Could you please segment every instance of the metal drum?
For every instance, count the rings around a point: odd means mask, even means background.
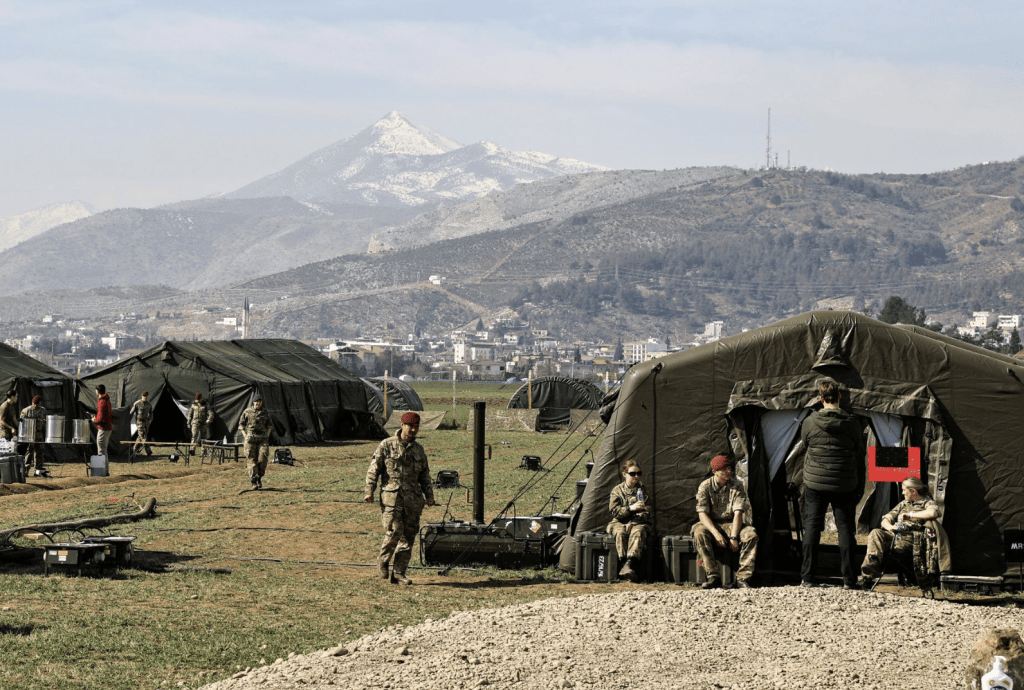
[[[36,430],[39,428],[41,420],[32,418],[26,418],[21,420],[20,419],[19,432],[19,438],[24,441],[34,441],[36,437]]]
[[[62,415],[48,415],[46,421],[46,426],[45,441],[48,443],[64,443],[65,417]]]
[[[71,420],[72,432],[72,443],[91,443],[91,432],[90,421],[87,419],[76,419]]]

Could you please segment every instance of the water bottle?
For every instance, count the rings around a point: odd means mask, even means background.
[[[1005,672],[1006,658],[1002,656],[994,656],[992,669],[981,678],[981,686],[983,690],[1013,690],[1013,681]]]
[[[643,502],[645,497],[642,488],[638,488],[637,491],[637,501],[639,502]]]

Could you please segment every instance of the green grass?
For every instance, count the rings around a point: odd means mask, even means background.
[[[578,585],[556,570],[535,571],[461,570],[441,578],[435,569],[412,571],[416,586],[402,589],[379,580],[371,567],[381,536],[378,507],[361,503],[363,479],[375,443],[354,442],[321,447],[293,448],[299,466],[270,466],[264,492],[241,492],[247,484],[241,463],[210,467],[190,476],[89,486],[2,497],[5,528],[37,522],[93,517],[138,510],[128,495],[143,503],[151,496],[158,498],[157,518],[111,528],[110,533],[138,535],[133,567],[118,572],[88,571],[80,578],[59,569],[44,578],[41,558],[24,563],[0,563],[0,631],[5,649],[0,665],[0,688],[136,688],[195,687],[294,653],[306,653],[396,624],[410,625],[460,611],[595,591],[595,585]],[[575,481],[584,476],[584,451],[597,438],[521,432],[488,432],[494,455],[487,461],[486,516],[490,519],[531,479],[538,484],[515,505],[519,515],[538,513],[561,481],[559,508],[564,509],[575,494]],[[431,470],[455,469],[464,484],[472,484],[473,434],[463,431],[424,431],[420,437],[431,459]],[[472,519],[466,489],[437,491],[437,499],[456,519]],[[541,455],[557,471],[536,473],[516,469],[523,454]],[[231,568],[231,575],[208,572],[153,572],[166,567]],[[427,508],[422,522],[441,520],[444,507]],[[113,474],[132,471],[114,464]],[[22,546],[39,543],[19,538]]]

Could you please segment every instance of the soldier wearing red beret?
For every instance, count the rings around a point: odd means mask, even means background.
[[[425,505],[434,506],[433,484],[425,451],[416,440],[421,417],[414,412],[406,412],[401,419],[401,427],[395,435],[381,442],[374,454],[366,474],[365,502],[371,503],[379,480],[381,486],[380,503],[385,534],[377,560],[380,576],[394,583],[413,584],[405,573],[411,559],[414,540],[419,531],[421,513]]]

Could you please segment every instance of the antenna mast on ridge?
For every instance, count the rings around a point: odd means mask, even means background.
[[[765,168],[766,170],[771,168],[771,135],[770,114],[771,110],[769,106],[768,111],[766,145],[766,155]]]

